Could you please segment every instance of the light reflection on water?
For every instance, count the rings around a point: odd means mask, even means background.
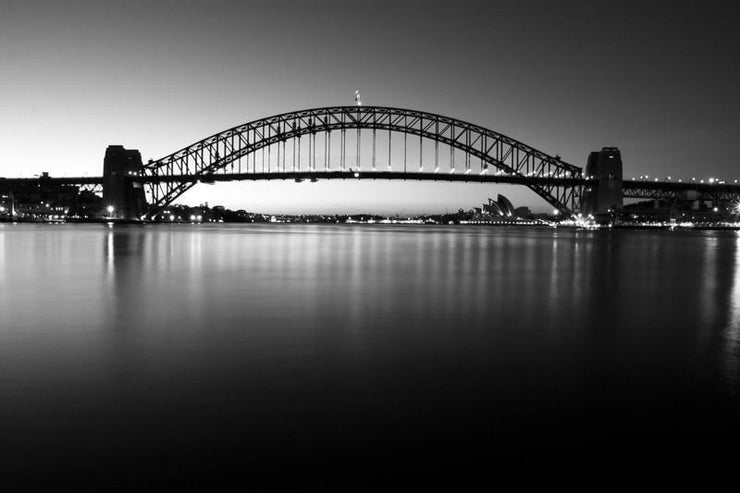
[[[527,453],[551,453],[566,445],[583,452],[608,442],[613,450],[638,434],[666,444],[712,434],[736,408],[740,344],[740,240],[734,233],[700,232],[530,230],[447,227],[365,226],[215,226],[131,227],[1,225],[0,238],[0,427],[15,450],[42,463],[58,461],[57,447],[66,442],[69,472],[85,461],[91,448],[99,452],[91,467],[122,463],[121,450],[143,447],[151,457],[214,457],[213,464],[253,456],[241,446],[248,440],[265,456],[292,460],[308,451],[335,458],[348,450],[382,450],[387,456],[427,450],[451,460],[438,444],[452,444],[476,457],[488,457],[491,437],[512,453],[528,442]],[[125,444],[112,450],[107,439]]]
[[[730,311],[729,318],[725,331],[723,335],[724,341],[723,353],[722,358],[725,364],[724,375],[731,383],[732,392],[736,394],[740,391],[740,232],[739,230],[735,242],[735,247],[733,277],[733,281],[730,298]]]

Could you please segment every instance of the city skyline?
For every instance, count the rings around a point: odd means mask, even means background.
[[[730,2],[713,2],[710,9],[683,2],[611,5],[605,2],[498,2],[484,7],[470,2],[457,9],[442,2],[367,3],[325,2],[309,6],[301,3],[169,2],[116,4],[79,1],[64,3],[4,1],[0,27],[0,57],[6,70],[0,104],[5,109],[0,128],[5,150],[0,166],[3,176],[31,176],[48,170],[53,176],[99,175],[106,145],[117,144],[141,150],[144,159],[156,159],[225,128],[281,112],[311,107],[352,104],[355,90],[361,91],[365,104],[423,109],[486,126],[582,168],[589,152],[608,145],[621,148],[626,176],[717,176],[732,180],[738,125],[736,43]],[[546,210],[545,203],[523,187],[460,184],[320,182],[313,184],[243,182],[194,188],[180,199],[185,203],[221,203],[227,207],[282,212],[362,212],[396,213],[441,212],[474,205],[501,191],[516,204]]]

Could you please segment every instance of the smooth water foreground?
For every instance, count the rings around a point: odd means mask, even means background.
[[[421,481],[443,477],[483,475],[515,467],[535,468],[554,464],[625,472],[644,464],[693,465],[699,460],[718,465],[736,456],[740,394],[740,236],[732,232],[606,231],[445,227],[276,225],[248,226],[1,225],[0,237],[0,483],[91,480],[99,484],[156,481],[280,481],[287,478],[327,484],[388,478]]]

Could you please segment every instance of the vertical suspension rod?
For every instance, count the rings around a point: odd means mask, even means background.
[[[419,170],[421,171],[423,168],[423,144],[422,129],[422,125],[423,121],[420,117],[420,124],[419,145]]]
[[[406,173],[407,169],[407,135],[408,135],[405,131],[404,134],[404,169],[404,173]]]
[[[375,170],[376,168],[376,128],[373,128],[372,139],[372,169]]]
[[[455,167],[454,156],[454,148],[451,144],[450,146],[450,160],[449,165],[451,173],[453,170],[454,172]]]
[[[388,166],[389,170],[391,169],[392,165],[391,147],[392,137],[392,132],[390,128],[389,127],[388,134]]]
[[[341,169],[343,172],[346,168],[346,129],[342,127],[341,134],[341,155],[340,157]]]
[[[435,139],[435,167],[434,171],[437,172],[439,167],[439,141]],[[439,135],[439,119],[435,120],[435,135]]]

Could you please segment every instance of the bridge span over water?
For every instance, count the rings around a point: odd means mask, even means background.
[[[605,148],[590,155],[585,170],[505,135],[472,123],[432,113],[398,108],[370,106],[338,106],[289,112],[249,122],[214,134],[159,159],[142,163],[139,151],[111,145],[106,152],[102,177],[45,178],[63,184],[102,187],[104,202],[114,207],[116,217],[128,219],[153,219],[182,194],[198,183],[246,180],[396,180],[466,182],[513,184],[527,186],[557,210],[568,215],[578,212],[598,214],[621,208],[623,198],[666,198],[690,200],[736,200],[740,195],[739,185],[623,180],[621,156],[617,148]],[[0,190],[9,189],[34,179],[0,178]]]

